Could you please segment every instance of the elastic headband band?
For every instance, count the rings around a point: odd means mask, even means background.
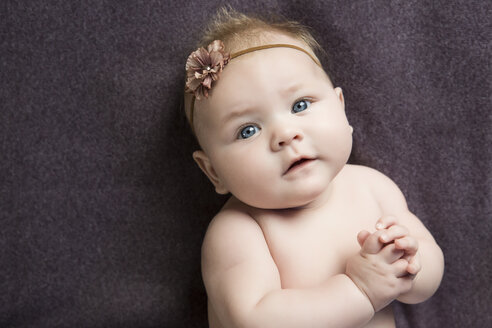
[[[208,98],[208,92],[204,87],[211,90],[211,83],[219,78],[218,74],[222,71],[223,67],[227,64],[229,60],[233,59],[245,54],[259,50],[274,48],[291,48],[306,53],[320,68],[322,66],[318,59],[301,47],[289,44],[270,44],[248,48],[229,55],[223,51],[223,45],[221,41],[216,40],[208,46],[208,54],[214,51],[223,55],[223,61],[216,63],[210,63],[211,65],[204,66],[204,60],[199,57],[201,54],[203,57],[203,52],[198,54],[201,50],[206,51],[203,47],[190,55],[187,62],[187,68],[188,78],[186,91],[194,94],[191,101],[190,114],[190,124],[193,131],[194,131],[193,121],[194,111],[194,105],[196,98],[196,94],[201,91]],[[190,64],[190,59],[195,54],[193,59],[197,60],[201,65],[200,69],[204,72],[200,73],[196,68],[190,67],[193,63]],[[196,75],[205,80],[193,89],[190,87],[196,79]],[[206,80],[207,72],[213,73],[207,82]]]
[[[240,56],[244,54],[256,51],[265,49],[282,47],[295,49],[303,52],[309,56],[317,65],[321,67],[321,63],[314,56],[304,49],[300,47],[294,45],[288,44],[268,44],[270,45],[265,45],[248,48],[237,52],[230,55],[230,59],[232,59]]]

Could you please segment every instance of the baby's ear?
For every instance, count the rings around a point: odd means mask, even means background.
[[[342,89],[340,87],[336,87],[335,89],[335,93],[336,93],[343,107],[344,107],[344,98]]]
[[[204,151],[199,150],[193,153],[193,158],[197,164],[213,184],[217,193],[220,194],[226,194],[229,192],[222,183],[211,163],[209,158]]]

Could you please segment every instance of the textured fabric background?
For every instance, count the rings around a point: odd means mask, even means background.
[[[25,1],[5,0],[0,3],[0,327],[206,327],[206,298],[200,275],[200,245],[209,220],[226,198],[217,196],[190,156],[196,146],[180,110],[186,56],[192,51],[205,21],[223,1],[208,0],[168,1]],[[492,231],[492,146],[491,65],[492,5],[490,1],[427,0],[383,1],[268,1],[229,1],[235,8],[248,11],[273,10],[310,26],[330,56],[324,59],[336,84],[344,88],[348,118],[355,130],[352,162],[371,166],[390,176],[405,193],[410,208],[427,225],[443,249],[447,263],[444,279],[436,295],[425,303],[411,306],[396,304],[398,327],[491,327]]]

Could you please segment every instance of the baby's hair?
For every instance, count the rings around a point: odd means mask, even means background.
[[[300,40],[307,44],[316,55],[323,53],[323,50],[312,34],[309,28],[296,21],[289,20],[282,16],[275,14],[271,14],[262,16],[255,14],[247,14],[241,13],[229,7],[222,7],[217,12],[208,25],[199,44],[200,47],[205,47],[214,40],[222,40],[224,43],[228,52],[233,52],[245,48],[254,46],[263,40],[264,35],[261,33],[270,32],[282,33]]]
[[[276,14],[262,15],[241,13],[228,6],[219,8],[204,31],[202,38],[196,46],[205,48],[215,40],[220,40],[224,43],[226,52],[232,53],[244,49],[260,45],[268,41],[269,33],[280,33],[297,39],[305,43],[313,52],[317,56],[326,57],[326,54],[322,48],[313,36],[309,28],[296,21],[286,19],[285,17]],[[191,95],[185,93],[185,108],[187,118],[191,125],[190,114],[190,102],[193,101]]]

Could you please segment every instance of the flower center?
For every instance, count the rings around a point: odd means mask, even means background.
[[[210,66],[206,66],[206,68],[204,68],[208,71],[211,71],[211,67]]]

